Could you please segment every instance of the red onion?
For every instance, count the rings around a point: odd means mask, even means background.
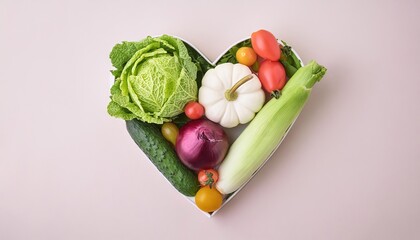
[[[207,169],[214,168],[223,161],[229,147],[228,139],[226,134],[223,130],[221,126],[205,119],[200,119],[196,120],[190,121],[180,128],[176,143],[176,151],[182,163],[192,170],[198,171],[202,169]]]

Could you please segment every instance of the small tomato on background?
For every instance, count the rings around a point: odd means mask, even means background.
[[[249,67],[253,65],[256,61],[257,59],[257,55],[253,49],[249,47],[240,47],[236,53],[236,60],[240,63]]]
[[[259,69],[258,74],[259,78],[264,89],[274,97],[278,98],[279,96],[279,91],[283,88],[286,83],[286,74],[285,70],[283,66],[280,62],[276,61],[271,61],[267,60],[263,62],[262,62]]]
[[[198,179],[200,183],[201,186],[209,186],[211,189],[218,180],[218,173],[216,170],[212,169],[209,169],[205,170],[200,170],[198,174]]]
[[[209,186],[205,186],[200,189],[197,193],[195,197],[195,202],[198,208],[206,212],[211,212],[215,211],[221,207],[223,201],[223,197],[221,193],[215,188],[210,188]]]
[[[279,44],[277,40],[274,35],[270,32],[265,30],[260,30],[251,34],[251,41],[252,47],[258,56],[273,61],[277,61],[280,59],[281,53]]]
[[[200,103],[193,101],[191,102],[190,102],[185,106],[184,111],[187,117],[193,120],[195,120],[201,118],[204,114],[204,108]]]

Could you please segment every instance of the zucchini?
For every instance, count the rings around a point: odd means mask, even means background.
[[[130,136],[151,161],[157,168],[179,192],[187,196],[194,196],[199,189],[199,183],[196,174],[181,163],[175,151],[168,141],[163,137],[157,125],[147,123],[136,120],[130,120],[125,123]]]

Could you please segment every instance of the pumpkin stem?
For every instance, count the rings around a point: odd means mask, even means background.
[[[248,75],[242,78],[230,89],[225,92],[225,98],[229,101],[234,101],[237,99],[238,95],[236,91],[239,87],[253,78],[253,75],[251,74]]]

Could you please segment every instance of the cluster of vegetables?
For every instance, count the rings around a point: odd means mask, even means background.
[[[251,34],[251,39],[240,43],[228,51],[213,68],[198,52],[180,40],[166,35],[154,38],[149,37],[139,42],[124,42],[115,46],[109,56],[115,68],[112,72],[116,80],[111,90],[111,101],[108,107],[108,114],[126,120],[127,129],[133,139],[159,170],[179,192],[187,196],[194,196],[196,205],[205,212],[212,212],[221,207],[225,196],[237,190],[252,177],[278,145],[302,109],[315,83],[321,79],[327,70],[313,61],[304,67],[286,43],[279,44],[273,34],[263,29]],[[236,140],[230,145],[224,129],[250,123]]]

